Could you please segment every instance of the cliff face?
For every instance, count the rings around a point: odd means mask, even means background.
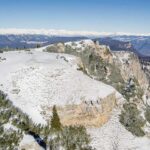
[[[124,80],[126,81],[130,78],[136,78],[138,82],[142,89],[146,90],[148,87],[148,83],[149,83],[147,78],[143,70],[142,71],[142,67],[138,58],[134,53],[130,52],[126,52],[122,51],[123,52],[113,52],[114,58],[116,59],[114,59],[116,63],[120,69],[121,70],[121,74]]]
[[[107,83],[112,83],[115,87],[116,83],[124,82],[121,76],[119,68],[115,64],[113,60],[113,56],[108,46],[102,45],[97,44],[99,43],[94,43],[93,41],[89,40],[86,41],[81,41],[76,43],[72,42],[64,44],[61,49],[64,49],[63,53],[71,54],[76,56],[80,58],[82,63],[82,68],[80,68],[80,69],[91,77],[98,80],[103,81]],[[57,44],[47,47],[46,51],[51,52],[59,52],[60,47],[58,45],[60,44]]]
[[[57,110],[61,119],[62,124],[65,125],[82,125],[88,127],[99,127],[108,121],[111,116],[113,109],[117,107],[119,103],[120,99],[118,99],[123,97],[119,96],[121,97],[116,96],[116,92],[114,92],[102,99],[100,98],[96,101],[87,101],[84,99],[82,99],[80,104],[76,105],[74,104],[70,105],[66,105],[62,107],[57,106]],[[43,107],[45,118],[49,119],[51,114],[48,112],[52,112],[52,107],[44,106],[46,107]]]

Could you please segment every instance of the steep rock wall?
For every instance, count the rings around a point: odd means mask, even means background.
[[[99,127],[104,124],[108,121],[114,108],[118,105],[117,104],[118,99],[116,98],[116,94],[115,92],[102,99],[100,99],[96,101],[90,101],[82,100],[82,103],[78,105],[67,105],[63,107],[57,107],[57,110],[61,119],[61,123],[64,125],[83,125],[87,127]],[[52,107],[44,106],[46,107],[43,107],[45,113],[44,114],[48,121],[49,117],[50,119],[50,114],[48,114],[48,112],[52,112]]]
[[[114,59],[116,63],[120,68],[121,72],[121,74],[124,80],[127,81],[129,78],[134,77],[136,78],[138,82],[142,89],[147,89],[148,85],[148,83],[149,83],[147,78],[143,70],[142,69],[141,65],[138,58],[134,53],[130,52],[126,52],[122,51],[123,52],[113,52],[115,59]]]

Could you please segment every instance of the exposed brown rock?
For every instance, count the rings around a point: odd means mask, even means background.
[[[57,106],[57,110],[61,120],[61,123],[64,125],[83,125],[87,127],[98,127],[102,125],[108,121],[111,115],[112,110],[116,107],[116,94],[114,93],[112,93],[105,98],[94,102],[90,101],[86,102],[84,99],[81,104],[77,105],[67,105],[63,107]],[[47,114],[51,112],[52,112],[52,108],[47,106],[42,108],[46,111],[43,112],[44,115],[47,119],[48,121],[50,118],[50,114]]]

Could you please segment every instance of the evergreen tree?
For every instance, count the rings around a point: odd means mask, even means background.
[[[54,104],[53,109],[53,115],[51,119],[51,129],[58,131],[61,130],[61,126],[60,119],[57,112],[56,106]]]
[[[36,47],[36,48],[40,48],[41,46],[41,44],[37,44]]]

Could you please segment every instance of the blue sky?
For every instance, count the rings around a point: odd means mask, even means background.
[[[142,33],[150,33],[150,0],[0,0],[0,28],[35,28],[37,29],[41,28],[50,29],[57,29],[76,30],[87,31],[110,32],[119,32]]]

